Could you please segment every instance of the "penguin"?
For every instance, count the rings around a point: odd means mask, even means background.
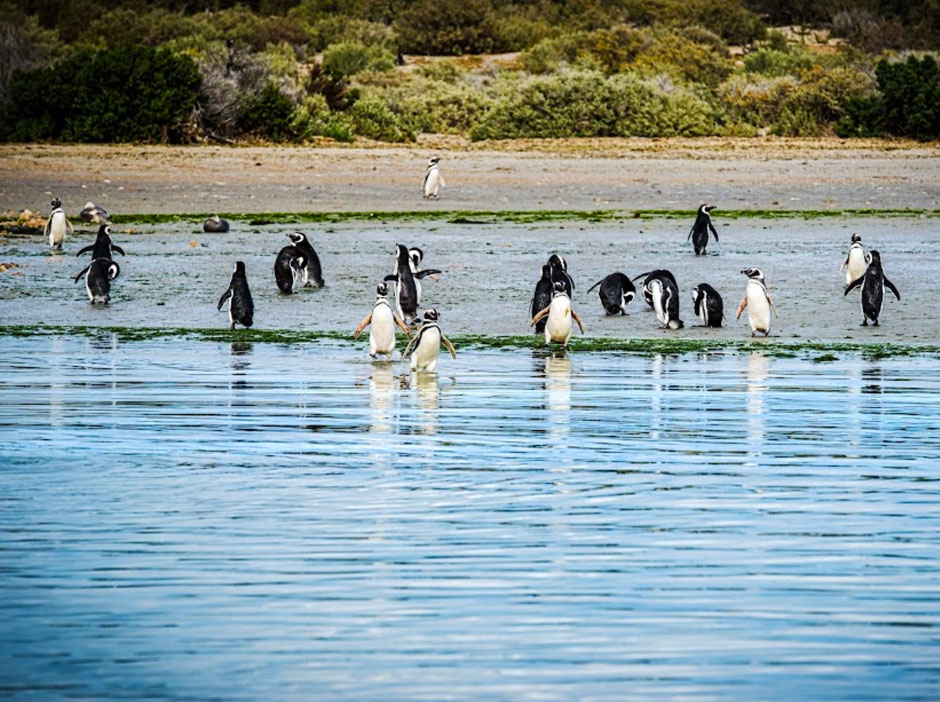
[[[123,256],[126,255],[124,250],[119,246],[113,243],[110,237],[110,228],[108,224],[100,224],[95,243],[90,245],[85,246],[77,252],[76,257],[80,256],[88,251],[92,251],[92,260],[99,258],[112,258],[112,252],[116,252]]]
[[[884,288],[889,288],[900,302],[901,297],[896,287],[884,274],[880,253],[876,250],[872,250],[869,255],[869,263],[864,275],[846,286],[844,295],[857,286],[861,285],[861,307],[863,314],[863,322],[861,326],[868,326],[868,319],[872,320],[873,326],[879,326],[878,318],[882,309],[885,295]]]
[[[107,305],[110,301],[110,284],[121,273],[118,264],[107,257],[104,258],[93,258],[89,265],[73,277],[76,283],[84,274],[87,293],[92,304],[100,304]]]
[[[396,310],[399,316],[409,324],[418,319],[418,290],[415,277],[412,271],[412,260],[407,246],[400,244],[396,244],[396,257],[395,272],[385,277],[384,282],[394,281],[396,285]]]
[[[417,247],[413,247],[408,249],[412,275],[415,281],[417,305],[420,306],[421,296],[422,292],[421,279],[425,277],[431,277],[432,280],[437,280],[436,275],[440,274],[442,271],[435,269],[418,270],[424,255],[422,249]]]
[[[426,311],[424,315],[424,322],[419,331],[409,342],[403,354],[403,358],[410,357],[411,371],[422,371],[432,373],[436,371],[440,347],[443,342],[453,358],[457,358],[454,346],[443,334],[437,322],[439,318],[438,312],[432,308]]]
[[[547,263],[542,266],[541,278],[537,283],[530,304],[530,318],[534,317],[542,310],[549,306],[551,303],[554,291],[554,283],[552,279],[552,267]],[[543,334],[547,320],[543,318],[538,321],[534,326],[534,332],[537,334]]]
[[[52,210],[44,228],[44,236],[48,237],[51,250],[60,251],[67,234],[70,235],[73,233],[73,227],[67,218],[60,199],[57,197],[51,201]]]
[[[769,335],[771,319],[770,315],[772,310],[775,317],[779,318],[777,311],[764,280],[762,270],[755,268],[748,268],[740,272],[749,277],[745,295],[737,309],[736,319],[739,319],[744,309],[748,308],[748,318],[752,333],[752,337],[756,336],[758,332],[762,332],[765,337]]]
[[[853,233],[851,239],[851,244],[849,248],[845,259],[840,267],[840,273],[844,268],[846,272],[846,280],[845,284],[846,288],[864,275],[869,262],[861,242],[861,238],[859,234]]]
[[[713,287],[705,283],[701,283],[691,293],[693,304],[695,314],[699,316],[706,327],[721,327],[723,318],[723,302],[721,296]]]
[[[552,254],[548,260],[548,264],[552,269],[552,277],[553,281],[560,280],[565,284],[565,290],[569,297],[572,297],[575,286],[573,279],[567,271],[567,262],[563,257],[557,254]]]
[[[225,233],[229,231],[230,225],[228,221],[219,217],[218,215],[213,213],[203,222],[203,231],[209,233]]]
[[[696,219],[690,230],[687,240],[691,239],[694,247],[695,255],[705,255],[708,242],[708,232],[711,231],[717,243],[719,240],[717,232],[711,221],[710,212],[715,209],[715,205],[703,204],[698,209]]]
[[[669,276],[654,277],[649,284],[650,294],[652,298],[654,312],[664,329],[680,329],[684,327],[684,323],[679,317],[679,290],[674,278]]]
[[[600,284],[600,289],[598,293],[601,303],[605,310],[607,315],[617,315],[626,314],[626,306],[636,297],[636,289],[631,279],[621,272],[615,272],[594,284],[587,292],[589,292]]]
[[[398,325],[410,338],[410,332],[404,323],[392,310],[386,298],[388,290],[386,283],[382,282],[376,288],[377,297],[371,311],[355,330],[354,339],[357,339],[365,327],[371,324],[370,335],[370,356],[375,357],[379,354],[384,354],[388,360],[395,349],[395,325]]]
[[[110,218],[108,212],[103,208],[96,206],[93,202],[89,201],[85,205],[79,214],[80,220],[86,223],[101,224],[110,223]]]
[[[281,293],[287,295],[292,294],[294,283],[298,277],[303,281],[304,287],[322,287],[324,283],[322,276],[319,258],[303,232],[293,232],[286,235],[292,242],[280,250],[276,259],[274,268],[276,283]]]
[[[658,279],[667,278],[671,280],[674,285],[678,288],[676,280],[674,276],[670,271],[663,269],[657,269],[636,275],[633,279],[633,281],[646,277],[642,285],[644,299],[650,308],[654,307],[652,291],[650,286],[653,280]]]
[[[294,245],[304,256],[306,260],[306,264],[301,269],[302,276],[304,287],[323,287],[325,283],[322,277],[322,271],[319,258],[315,250],[308,240],[307,235],[302,232],[297,231],[287,235]]]
[[[584,331],[583,323],[571,305],[571,300],[565,289],[564,282],[559,280],[554,282],[553,295],[550,305],[539,312],[532,318],[530,325],[534,326],[547,314],[548,320],[544,328],[544,332],[546,344],[550,344],[554,342],[560,343],[566,347],[572,333],[572,325],[571,318],[574,317],[583,335]]]
[[[245,264],[238,260],[234,265],[233,273],[229,287],[221,297],[216,309],[220,310],[227,300],[229,304],[229,317],[232,331],[238,323],[249,329],[253,323],[254,306],[247,280]]]
[[[438,164],[440,160],[438,157],[431,157],[429,161],[423,185],[423,197],[426,199],[439,199],[439,188],[446,187],[446,183],[443,177],[440,173]]]

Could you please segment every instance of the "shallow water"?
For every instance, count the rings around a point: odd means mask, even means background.
[[[94,239],[93,232],[83,232],[66,242],[66,255],[50,255],[40,237],[0,238],[0,261],[17,263],[20,267],[0,274],[0,319],[6,324],[35,324],[148,327],[227,327],[227,314],[216,311],[217,301],[228,286],[234,260],[244,260],[256,307],[256,328],[352,332],[371,309],[377,283],[393,269],[395,243],[420,246],[426,251],[423,267],[444,270],[438,281],[424,280],[423,305],[438,308],[444,330],[451,334],[529,334],[530,301],[543,264],[551,252],[563,252],[576,283],[574,306],[584,320],[587,335],[626,338],[746,339],[751,334],[746,319],[732,319],[748,280],[739,271],[752,265],[762,268],[781,316],[771,323],[774,338],[864,342],[940,343],[940,315],[933,301],[940,298],[940,277],[925,273],[925,262],[940,261],[940,230],[935,219],[826,218],[818,220],[722,220],[718,210],[714,217],[721,241],[710,243],[707,257],[696,257],[686,239],[691,222],[680,219],[546,222],[531,224],[454,224],[443,221],[413,222],[350,222],[329,225],[257,226],[237,222],[229,234],[203,234],[190,223],[134,227],[130,234],[115,226],[113,238],[128,254],[117,259],[122,271],[112,288],[111,307],[91,307],[82,282],[74,284],[71,277],[87,264],[87,256],[77,260],[73,254]],[[679,332],[663,331],[651,310],[639,299],[629,304],[627,316],[606,317],[591,285],[616,270],[634,276],[655,268],[670,268],[680,282],[680,314],[687,326]],[[886,274],[900,290],[902,302],[889,295],[885,302],[880,327],[860,329],[859,292],[843,297],[844,276],[838,270],[853,232],[861,234],[865,246],[881,251]],[[298,228],[308,232],[321,260],[327,287],[282,297],[274,284],[273,263],[278,250],[289,242],[285,234]],[[723,297],[726,321],[722,329],[705,329],[693,314],[690,291],[702,281],[713,285]]]
[[[124,343],[105,333],[96,338],[58,337],[0,338],[0,628],[0,689],[5,699],[317,700],[928,700],[940,690],[940,496],[936,475],[940,444],[940,361],[930,358],[870,360],[847,354],[834,364],[748,354],[653,356],[585,354],[559,358],[519,351],[458,352],[458,359],[442,358],[439,375],[412,378],[403,365],[371,364],[357,347],[327,343],[288,346],[166,340]]]

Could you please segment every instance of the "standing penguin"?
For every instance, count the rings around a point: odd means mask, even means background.
[[[738,320],[746,307],[748,311],[748,318],[753,337],[759,332],[763,333],[765,337],[769,335],[771,319],[770,315],[772,310],[775,317],[779,317],[777,310],[770,295],[761,270],[753,267],[740,271],[749,277],[745,295],[738,307],[736,314]]]
[[[439,170],[439,163],[440,159],[437,157],[431,157],[429,161],[423,185],[423,197],[426,199],[439,199],[439,189],[446,186],[444,179]]]
[[[422,292],[421,279],[425,277],[431,277],[432,280],[438,280],[435,276],[441,273],[442,271],[435,269],[418,270],[424,255],[422,249],[415,247],[408,248],[412,276],[415,281],[417,305],[420,306],[421,296]]]
[[[375,357],[379,354],[384,354],[387,360],[395,349],[395,325],[398,325],[410,338],[410,333],[406,325],[392,310],[386,298],[388,290],[386,283],[382,282],[377,287],[377,297],[371,312],[358,326],[354,334],[354,339],[358,338],[364,328],[371,324],[370,333],[370,356]]]
[[[693,304],[695,314],[701,318],[705,327],[721,327],[723,318],[723,301],[720,295],[713,287],[706,283],[701,283],[691,293]]]
[[[304,256],[306,263],[301,269],[302,278],[304,287],[323,287],[325,283],[322,277],[322,272],[320,260],[315,250],[308,240],[307,235],[302,232],[297,231],[287,234],[293,244]]]
[[[870,318],[874,326],[879,326],[878,318],[882,309],[885,295],[884,288],[888,287],[900,302],[900,294],[895,286],[884,274],[880,254],[877,250],[872,250],[869,255],[869,263],[864,275],[847,285],[844,294],[846,294],[856,286],[861,285],[861,306],[863,314],[863,322],[861,326],[867,326]]]
[[[324,283],[319,258],[303,232],[293,232],[286,235],[292,243],[282,248],[277,255],[274,267],[276,283],[281,293],[287,295],[291,294],[295,283],[298,278],[303,282],[304,287],[322,287]]]
[[[868,263],[868,258],[865,254],[860,235],[853,232],[851,239],[851,244],[845,259],[840,267],[840,271],[846,268],[846,290],[854,282],[862,277],[865,273]]]
[[[67,234],[70,235],[74,232],[72,226],[67,218],[60,199],[57,197],[51,201],[52,210],[44,228],[44,236],[48,237],[51,250],[60,251]]]
[[[554,283],[552,279],[552,267],[548,264],[544,264],[542,268],[540,280],[537,282],[533,296],[530,302],[530,318],[534,317],[542,310],[550,305],[554,291]],[[547,320],[541,319],[534,326],[535,333],[539,334],[543,333]]]
[[[565,290],[569,297],[572,297],[575,286],[573,279],[568,272],[565,258],[557,254],[552,254],[549,258],[547,263],[552,268],[552,276],[553,282],[559,280],[563,282]]]
[[[225,233],[229,231],[230,227],[228,220],[222,219],[218,215],[213,213],[203,222],[203,231],[209,233]]]
[[[705,255],[708,242],[708,232],[711,231],[717,243],[719,240],[717,232],[711,221],[710,213],[716,206],[706,204],[702,204],[698,209],[696,219],[690,230],[687,240],[691,239],[693,244],[696,255]]]
[[[230,286],[220,298],[217,309],[221,310],[227,300],[229,304],[229,315],[232,331],[237,323],[247,328],[251,327],[253,323],[254,306],[247,280],[245,264],[238,260],[234,266],[233,274],[230,282]]]
[[[90,251],[92,252],[92,260],[100,258],[110,259],[112,256],[112,252],[116,252],[123,256],[126,255],[123,249],[119,246],[113,243],[110,237],[110,228],[108,224],[100,224],[98,232],[94,244],[84,246],[76,253],[76,257]]]
[[[110,283],[119,276],[120,270],[119,265],[108,257],[103,258],[94,258],[89,265],[74,277],[74,283],[84,274],[87,293],[92,304],[110,304]]]
[[[644,299],[649,307],[653,308],[654,306],[651,284],[654,280],[667,278],[671,280],[674,285],[678,288],[677,282],[671,271],[663,269],[656,269],[633,277],[633,281],[645,277],[642,288]]]
[[[600,284],[598,295],[607,315],[626,315],[626,306],[635,298],[636,289],[631,279],[621,272],[616,272],[607,276],[590,287],[588,293]]]
[[[653,308],[659,321],[665,329],[680,329],[684,327],[684,323],[679,317],[679,290],[674,278],[670,276],[655,277],[650,281],[649,288],[653,303]]]
[[[88,201],[78,215],[82,222],[98,224],[110,223],[109,213],[103,208],[96,206],[93,202]]]
[[[554,342],[567,346],[572,332],[572,316],[577,323],[582,334],[584,333],[583,323],[571,305],[571,300],[562,281],[555,281],[553,297],[551,303],[534,316],[530,324],[534,327],[543,317],[548,316],[548,321],[544,328],[544,332],[546,344],[550,344]]]
[[[395,272],[385,277],[385,282],[395,281],[396,285],[396,308],[398,315],[408,323],[412,323],[418,318],[418,289],[416,280],[412,270],[412,260],[407,246],[399,243],[396,247],[396,255]]]
[[[435,372],[441,344],[443,343],[450,353],[452,358],[456,358],[456,352],[454,346],[443,334],[437,322],[439,316],[436,310],[432,308],[426,311],[424,315],[424,322],[419,331],[410,341],[403,354],[404,359],[410,357],[412,371]]]

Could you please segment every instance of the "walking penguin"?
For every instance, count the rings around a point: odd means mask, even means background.
[[[439,157],[431,157],[429,161],[423,185],[423,197],[426,199],[439,199],[439,188],[446,187],[446,183],[439,170]]]
[[[753,338],[759,332],[763,333],[765,337],[769,335],[771,319],[771,309],[775,317],[779,317],[775,306],[766,286],[762,270],[755,268],[748,268],[740,272],[749,277],[744,297],[738,307],[735,318],[738,320],[746,307],[748,311],[748,318]]]
[[[237,323],[249,329],[253,323],[254,306],[247,280],[245,264],[238,260],[234,266],[233,273],[229,287],[219,300],[217,309],[221,310],[226,301],[229,305],[229,317],[232,331]]]
[[[44,228],[44,234],[49,240],[51,250],[60,251],[67,234],[70,235],[74,232],[71,224],[68,220],[59,198],[55,197],[51,202],[52,210]]]
[[[422,371],[432,373],[436,371],[441,344],[443,343],[453,358],[457,358],[454,346],[443,334],[438,324],[439,315],[435,309],[431,308],[424,313],[424,322],[419,331],[410,341],[403,354],[404,358],[410,358],[412,371]]]
[[[709,237],[709,229],[715,237],[717,243],[719,238],[716,230],[711,221],[710,212],[716,207],[708,204],[702,204],[698,209],[696,219],[690,230],[687,240],[691,239],[693,244],[696,255],[705,255]]]
[[[387,360],[395,349],[395,325],[399,326],[409,338],[410,334],[407,326],[393,311],[386,297],[388,290],[386,283],[382,282],[377,285],[377,296],[371,311],[355,330],[354,339],[357,339],[365,327],[371,325],[370,332],[370,356],[375,357],[380,354],[384,354]]]

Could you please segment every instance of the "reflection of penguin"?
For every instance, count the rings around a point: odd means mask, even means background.
[[[644,299],[651,308],[653,307],[653,297],[651,289],[651,282],[656,279],[668,278],[678,287],[677,282],[674,276],[670,271],[663,269],[656,269],[645,273],[642,273],[634,277],[633,281],[637,280],[645,277],[642,287]]]
[[[539,320],[546,316],[549,318],[544,328],[546,344],[557,343],[567,346],[572,332],[572,316],[577,322],[582,334],[584,333],[583,323],[571,305],[571,300],[565,289],[565,285],[561,280],[554,282],[554,294],[550,304],[535,315],[531,321],[531,326],[535,326]]]
[[[704,326],[713,327],[721,327],[723,318],[723,303],[722,299],[716,290],[708,284],[702,283],[697,286],[691,293],[694,309],[694,313],[702,319]]]
[[[44,236],[48,237],[51,250],[61,250],[62,246],[67,234],[70,235],[74,232],[72,226],[67,218],[60,199],[56,197],[51,202],[52,210],[44,228]]]
[[[390,433],[392,429],[391,416],[392,401],[395,396],[396,382],[392,364],[376,364],[372,373],[369,378],[370,400],[370,407],[373,413],[371,431],[378,433]]]
[[[217,309],[221,310],[227,300],[229,304],[229,315],[232,331],[237,323],[248,328],[252,327],[254,307],[253,302],[247,281],[245,264],[239,260],[235,265],[229,288],[220,298]]]
[[[443,343],[453,358],[456,358],[456,353],[453,345],[443,334],[437,322],[439,313],[433,308],[426,311],[424,317],[424,322],[419,332],[412,338],[403,354],[404,358],[411,357],[411,370],[418,371],[435,372],[441,344]]]
[[[868,261],[859,234],[853,233],[851,239],[851,245],[843,262],[840,267],[840,271],[846,268],[846,281],[845,285],[848,286],[863,276],[868,265]]]
[[[86,290],[92,304],[110,304],[110,283],[119,276],[120,270],[119,265],[109,258],[94,258],[89,265],[74,277],[75,283],[84,273],[86,282]]]
[[[761,269],[750,268],[740,271],[749,277],[745,295],[738,307],[735,319],[739,319],[744,309],[748,308],[748,318],[752,333],[752,337],[756,336],[757,332],[762,332],[765,337],[769,335],[772,309],[774,316],[778,317],[777,310],[770,296]]]
[[[698,208],[696,219],[688,235],[687,240],[691,239],[693,244],[696,255],[705,255],[710,230],[715,237],[716,242],[719,242],[718,234],[711,221],[710,212],[716,207],[712,205],[704,204]]]
[[[588,293],[600,284],[600,289],[598,293],[601,303],[608,315],[615,315],[626,314],[626,306],[635,298],[636,289],[631,279],[621,272],[616,272],[607,276],[590,287]]]
[[[431,157],[429,161],[423,185],[423,197],[426,199],[439,199],[439,189],[446,186],[444,179],[439,170],[439,163],[440,159],[437,157]]]
[[[108,212],[103,208],[96,206],[93,202],[88,201],[78,215],[82,222],[97,224],[110,223],[110,218]]]
[[[670,276],[660,276],[652,279],[648,285],[653,303],[653,308],[660,323],[667,329],[683,329],[684,323],[679,317],[679,290],[674,278]],[[648,286],[644,285],[644,289]]]
[[[395,327],[396,323],[409,337],[410,333],[405,324],[392,310],[386,298],[387,292],[387,286],[384,282],[377,285],[377,298],[369,315],[359,324],[354,334],[355,340],[365,327],[371,325],[370,332],[370,356],[374,357],[383,353],[388,359],[395,349]]]
[[[228,221],[219,217],[217,214],[212,214],[203,222],[203,231],[209,233],[225,233],[229,231],[230,225]]]
[[[75,255],[80,256],[88,251],[92,251],[92,259],[101,258],[111,258],[112,252],[116,252],[123,256],[126,255],[123,249],[117,245],[113,243],[110,237],[110,227],[106,224],[102,224],[99,228],[94,244],[83,246]]]
[[[869,264],[863,276],[857,279],[845,288],[845,295],[856,286],[861,285],[861,307],[864,315],[862,326],[868,326],[868,319],[872,320],[874,326],[879,326],[878,318],[883,307],[884,297],[884,288],[888,287],[900,302],[900,294],[895,286],[884,274],[880,254],[877,250],[872,250],[869,255]]]

